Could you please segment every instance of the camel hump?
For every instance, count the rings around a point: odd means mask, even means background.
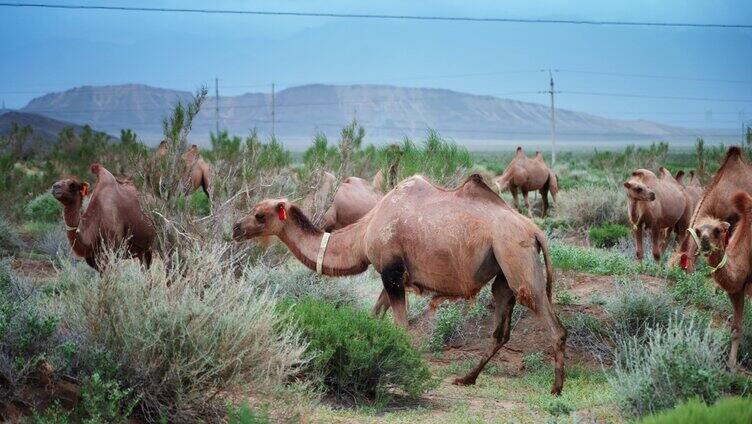
[[[732,202],[737,211],[742,215],[748,218],[752,217],[752,197],[744,191],[739,191],[734,194],[732,198]]]
[[[728,160],[732,158],[740,158],[742,155],[742,149],[738,146],[732,146],[727,150],[726,160]]]
[[[473,197],[490,197],[495,201],[502,200],[485,182],[483,178],[480,174],[475,173],[470,175],[460,188],[459,192]]]
[[[676,174],[674,178],[675,178],[675,180],[681,184],[684,184],[683,179],[685,175],[685,173],[683,170],[679,170]]]
[[[538,160],[542,162],[543,162],[544,159],[542,153],[539,151],[537,151],[536,150],[534,159]]]
[[[519,145],[516,149],[515,157],[524,157],[524,152],[522,147],[520,146]]]
[[[117,184],[117,181],[113,174],[108,171],[105,167],[98,163],[91,164],[91,171],[97,178],[97,183],[113,182]]]

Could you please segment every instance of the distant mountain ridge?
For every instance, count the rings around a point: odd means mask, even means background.
[[[548,140],[550,136],[550,108],[540,104],[433,88],[411,88],[381,85],[332,85],[314,84],[287,88],[276,93],[276,135],[286,142],[290,139],[310,140],[317,132],[324,132],[334,137],[355,116],[364,127],[370,140],[397,140],[407,136],[420,139],[429,127],[457,140]],[[109,133],[116,133],[123,128],[130,128],[152,143],[161,137],[162,120],[177,101],[188,102],[192,96],[190,92],[153,87],[139,84],[108,86],[84,86],[61,92],[47,94],[32,100],[21,110],[81,124],[86,123]],[[562,109],[556,109],[557,134],[560,139],[638,139],[689,138],[696,135],[698,131],[641,120],[618,120]],[[247,93],[239,96],[220,96],[220,128],[228,130],[232,134],[245,135],[255,126],[263,135],[271,132],[272,99],[270,93]],[[208,134],[215,129],[215,97],[206,98],[201,112],[194,122],[192,136],[194,140],[208,140]]]
[[[5,109],[0,111],[0,135],[6,136],[11,133],[13,123],[22,126],[31,126],[33,131],[30,142],[33,143],[35,148],[47,149],[51,145],[57,141],[59,132],[67,127],[71,127],[77,133],[81,133],[83,126],[74,123],[62,121],[39,114],[15,111]],[[113,137],[109,136],[113,140],[117,140]]]

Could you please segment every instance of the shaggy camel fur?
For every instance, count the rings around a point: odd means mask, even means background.
[[[82,203],[89,190],[89,184],[73,178],[60,180],[52,186],[52,195],[64,206],[63,214],[67,237],[72,250],[78,256],[83,257],[92,268],[99,270],[97,262],[98,254],[106,247],[113,248],[124,242],[128,253],[137,258],[148,268],[152,259],[151,245],[155,237],[155,231],[152,222],[142,211],[137,190],[130,180],[117,180],[103,165],[93,164],[90,171],[97,176],[97,182],[85,212],[81,214]]]
[[[187,194],[190,194],[201,188],[210,200],[211,194],[213,177],[211,167],[205,162],[201,156],[197,145],[193,144],[187,151],[183,153],[182,157],[186,170]],[[157,159],[167,155],[167,141],[163,140],[157,149],[156,154]]]
[[[732,146],[727,152],[725,160],[711,182],[705,190],[691,217],[689,226],[693,227],[702,218],[709,217],[730,223],[729,233],[733,234],[739,217],[738,213],[729,199],[737,192],[741,191],[752,194],[752,166],[745,161],[742,150],[738,147]],[[690,238],[685,236],[669,263],[673,265],[680,265],[686,272],[693,272],[695,263],[697,248]]]
[[[548,193],[550,192],[555,202],[558,191],[558,183],[556,175],[553,172],[546,164],[541,153],[538,151],[533,159],[528,158],[524,153],[522,147],[517,147],[515,156],[510,163],[503,174],[495,179],[495,183],[501,193],[507,191],[511,191],[514,201],[514,207],[519,210],[518,193],[519,189],[522,193],[525,205],[528,211],[528,215],[532,218],[532,210],[529,203],[528,194],[529,191],[540,191],[543,204],[542,216],[546,215],[549,207],[548,200]]]
[[[637,259],[642,260],[644,255],[643,242],[643,228],[650,230],[652,241],[652,255],[655,261],[659,261],[668,241],[669,234],[673,230],[678,240],[684,236],[693,207],[685,194],[684,189],[665,168],[660,167],[658,177],[651,171],[644,169],[639,169],[633,172],[630,177],[623,185],[628,196],[628,215],[635,241]]]
[[[333,201],[324,216],[324,222],[323,227],[325,231],[330,232],[347,226],[357,221],[368,213],[377,203],[381,199],[382,195],[378,193],[368,181],[357,177],[348,177],[339,186],[334,196]]]
[[[509,339],[513,306],[518,301],[528,307],[543,321],[550,332],[554,348],[555,376],[552,393],[560,394],[564,378],[564,352],[567,333],[555,313],[551,300],[553,273],[546,237],[532,222],[512,209],[487,186],[479,175],[473,175],[460,187],[453,191],[436,187],[420,176],[409,177],[382,198],[364,218],[349,226],[329,234],[317,229],[300,210],[285,199],[268,199],[256,205],[248,216],[238,221],[233,228],[233,238],[238,241],[268,235],[276,235],[305,266],[329,276],[354,275],[365,271],[370,264],[380,273],[397,325],[407,327],[405,287],[412,286],[419,290],[453,297],[472,298],[491,280],[496,326],[493,336],[493,346],[472,371],[462,378],[455,380],[455,384],[466,385],[473,384],[484,366]],[[546,268],[539,263],[542,250]]]
[[[737,354],[742,335],[742,329],[745,295],[752,295],[752,285],[748,284],[752,278],[752,197],[744,192],[738,192],[732,197],[731,201],[740,218],[737,224],[737,228],[729,238],[730,223],[710,217],[701,217],[692,228],[693,232],[694,243],[712,267],[712,275],[717,285],[727,292],[733,307],[733,315],[731,345],[728,361],[729,369],[735,369],[737,362]]]

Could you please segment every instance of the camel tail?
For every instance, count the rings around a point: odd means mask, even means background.
[[[552,301],[552,297],[553,275],[553,265],[551,260],[550,255],[548,244],[546,238],[541,234],[536,234],[535,238],[540,250],[543,252],[545,268],[546,268],[546,288],[547,296],[550,302]]]
[[[557,195],[559,190],[558,183],[558,178],[556,174],[552,171],[549,171],[549,176],[548,181],[549,191],[551,194],[554,201],[556,201]]]

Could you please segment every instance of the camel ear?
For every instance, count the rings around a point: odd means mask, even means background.
[[[80,192],[82,196],[82,197],[86,197],[89,193],[89,190],[90,186],[88,182],[83,182],[82,185]]]
[[[277,206],[278,217],[280,221],[284,221],[287,219],[287,215],[286,208],[284,202],[280,202]]]
[[[724,231],[728,231],[730,227],[730,224],[727,222],[723,221],[720,223]]]
[[[623,183],[623,186],[628,189],[631,189],[632,185],[629,181]]]

